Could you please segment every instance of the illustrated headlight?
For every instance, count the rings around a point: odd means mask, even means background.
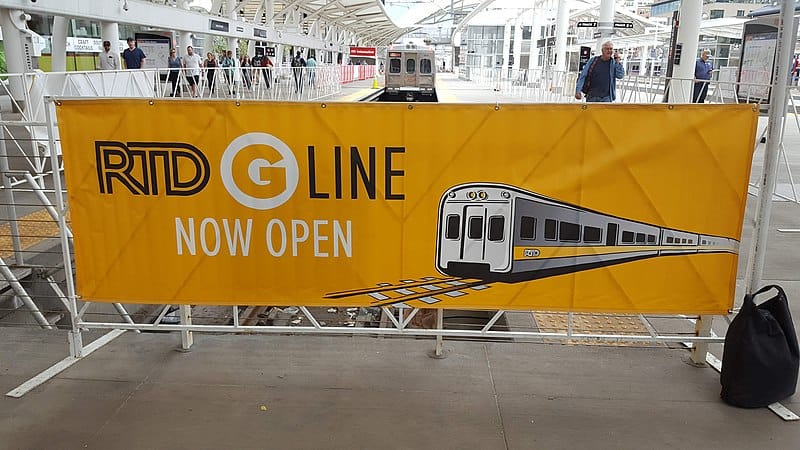
[[[476,197],[476,193],[473,191],[471,191],[467,193],[467,197],[471,200],[474,200]]]
[[[454,198],[456,197],[456,193],[451,191],[450,193],[449,191],[448,197],[450,198]]]
[[[488,196],[485,191],[479,191],[478,193],[478,197],[482,200],[488,199],[487,198]]]
[[[510,193],[506,191],[503,191],[501,194],[502,197],[506,199],[509,199],[510,197]]]

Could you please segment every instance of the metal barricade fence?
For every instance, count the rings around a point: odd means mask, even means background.
[[[502,338],[659,342],[720,342],[720,338],[707,335],[698,336],[695,327],[676,326],[677,331],[657,330],[650,321],[656,316],[630,315],[641,333],[620,333],[607,329],[598,333],[581,331],[573,325],[576,318],[594,316],[590,314],[537,312],[543,324],[547,316],[563,316],[566,328],[538,329],[516,326],[500,331],[491,328],[501,318],[516,312],[496,311],[484,327],[424,328],[410,329],[413,318],[426,310],[382,307],[375,313],[357,307],[353,314],[325,320],[327,325],[321,324],[321,313],[302,306],[291,311],[287,308],[220,307],[195,310],[192,323],[187,313],[178,318],[177,304],[158,306],[84,303],[65,293],[73,282],[70,221],[60,182],[61,170],[58,133],[50,103],[44,97],[131,97],[164,98],[173,93],[167,69],[146,69],[141,71],[81,72],[65,74],[45,74],[7,75],[3,80],[4,94],[0,156],[0,170],[3,181],[0,200],[5,214],[0,236],[4,243],[0,248],[0,270],[6,283],[0,294],[0,320],[5,325],[52,327],[61,326],[72,329],[72,356],[81,356],[84,348],[79,335],[82,329],[181,330],[185,345],[191,331],[216,331],[240,333],[284,333],[369,334]],[[271,68],[267,84],[264,72],[237,77],[223,75],[223,68],[203,69],[198,77],[198,97],[203,98],[294,100],[311,100],[336,92],[340,80],[337,66],[320,66],[314,69]],[[527,101],[542,102],[574,102],[576,73],[541,70],[498,71],[473,68],[469,77],[477,84]],[[658,77],[630,76],[618,83],[620,102],[661,101],[666,80]],[[718,83],[709,88],[709,98],[725,98],[729,88]],[[190,92],[186,70],[181,70],[178,79],[181,95]],[[309,326],[291,326],[286,317],[301,317],[310,322]],[[377,328],[354,329],[358,321],[380,323]],[[22,96],[10,87],[14,82],[28,87]],[[264,327],[257,324],[268,320],[276,327]],[[243,323],[242,313],[253,319]],[[176,322],[166,322],[174,313]]]

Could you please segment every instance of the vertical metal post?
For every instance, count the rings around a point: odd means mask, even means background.
[[[182,326],[183,325],[187,326],[192,324],[191,315],[191,305],[179,305],[180,322]],[[187,330],[181,330],[181,351],[190,351],[193,344],[193,335],[191,331]]]
[[[774,65],[773,74],[774,84],[771,92],[764,163],[763,170],[759,186],[759,201],[757,205],[753,235],[751,243],[745,279],[745,293],[752,293],[757,289],[762,279],[766,253],[766,247],[770,222],[772,199],[777,177],[781,133],[787,107],[787,89],[789,77],[788,69],[791,63],[791,54],[794,48],[793,19],[795,1],[784,0],[781,4],[781,19],[779,25],[779,37],[776,51],[777,57]]]
[[[2,184],[2,201],[6,209],[7,219],[10,225],[12,243],[16,265],[22,265],[24,264],[16,212],[11,184],[8,178],[9,165],[5,140],[5,126],[0,124],[0,177]]]
[[[44,97],[44,105],[51,165],[58,218],[59,230],[67,289],[68,302],[71,326],[68,337],[70,345],[70,352],[71,356],[78,358],[83,356],[83,348],[81,330],[79,326],[79,320],[75,287],[73,276],[72,260],[70,256],[70,251],[69,239],[66,232],[67,228],[65,214],[65,205],[63,195],[59,161],[58,156],[52,112],[51,108],[60,104],[60,102],[54,102],[51,97]]]
[[[690,358],[693,364],[700,366],[705,365],[708,352],[709,343],[705,342],[694,342],[691,352]],[[709,315],[701,315],[695,324],[695,336],[706,337],[712,336],[711,335],[713,316]]]
[[[436,338],[435,357],[443,357],[443,336],[437,333]],[[443,329],[443,309],[439,308],[441,309],[437,309],[437,321],[436,325],[438,331]]]

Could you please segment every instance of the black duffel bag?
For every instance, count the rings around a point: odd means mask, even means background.
[[[764,407],[788,397],[795,393],[800,365],[800,353],[797,339],[786,296],[782,288],[776,285],[770,285],[762,288],[753,294],[745,296],[743,306],[731,323],[726,335],[722,362],[721,381],[722,386],[721,397],[725,402],[735,406],[750,408]],[[778,295],[758,305],[754,304],[754,297],[774,288]]]

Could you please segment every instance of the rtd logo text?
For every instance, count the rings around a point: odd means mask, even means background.
[[[163,176],[164,193],[169,196],[188,196],[200,192],[208,183],[210,175],[209,160],[195,147],[186,143],[137,142],[95,141],[96,160],[99,188],[101,193],[113,194],[115,180],[135,195],[159,195],[159,178]],[[181,160],[186,161],[191,169],[192,174],[180,173],[178,169]],[[186,172],[185,164],[181,171]]]

